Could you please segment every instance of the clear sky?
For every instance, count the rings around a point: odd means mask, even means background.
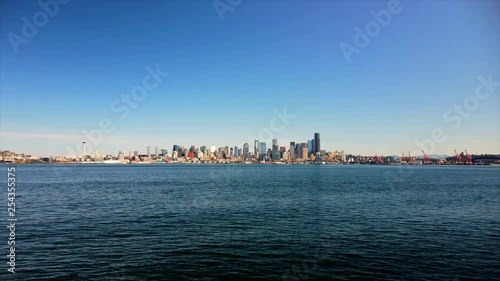
[[[44,23],[43,8],[35,1],[1,1],[0,122],[0,149],[37,155],[66,155],[69,147],[81,153],[81,140],[89,142],[89,150],[97,149],[102,153],[136,150],[145,154],[147,146],[172,149],[172,145],[241,145],[257,137],[266,138],[269,147],[268,132],[272,131],[281,146],[290,141],[305,142],[316,132],[321,133],[322,149],[369,155],[389,155],[425,149],[431,153],[449,154],[466,149],[471,153],[500,153],[500,1],[435,1],[401,0],[398,6],[392,1],[348,1],[220,0],[215,7],[212,0],[142,1],[72,1],[47,8],[51,13]],[[147,96],[132,104],[121,101],[122,97],[139,92],[146,78]],[[102,140],[85,137],[83,131],[99,130],[100,121],[113,129],[102,134]],[[373,12],[388,11],[388,6],[393,7],[390,20],[373,25]],[[435,147],[431,144],[419,145],[422,140],[431,138],[434,130],[442,130]],[[372,29],[368,44],[357,38],[356,27],[364,33],[367,26]],[[294,116],[285,126],[272,110],[284,111]],[[341,47],[342,42],[357,49],[347,60]],[[160,72],[159,80],[149,79],[147,66]],[[35,33],[24,25],[34,24],[33,16],[39,27]],[[495,81],[481,87],[479,76]],[[453,106],[469,103],[461,113]],[[480,86],[480,98],[474,94]]]

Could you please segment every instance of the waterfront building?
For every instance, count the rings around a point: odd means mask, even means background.
[[[159,153],[159,149],[157,145],[155,148],[155,156],[158,157]]]
[[[199,159],[202,159],[204,157],[204,153],[202,151],[198,150],[195,152],[195,157]]]
[[[285,151],[284,153],[283,151],[282,158],[284,160],[289,159],[289,153]]]
[[[238,146],[235,146],[234,149],[234,157],[237,158],[239,157],[239,150]]]
[[[254,155],[256,155],[257,157],[259,150],[258,152],[259,148],[259,144],[258,139],[255,139],[254,142]]]
[[[139,154],[138,155],[138,151],[134,151],[134,157],[136,157],[137,158]]]
[[[150,148],[151,147],[147,146],[147,151],[146,155],[149,157],[151,155],[150,152]]]
[[[314,140],[308,140],[308,155],[310,155],[314,153]]]

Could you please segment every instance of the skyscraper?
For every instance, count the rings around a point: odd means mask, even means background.
[[[179,152],[180,151],[180,147],[177,145],[173,145],[173,147],[172,151],[174,152],[175,151]]]
[[[315,133],[314,136],[314,152],[315,154],[319,152],[320,152],[321,148],[320,147],[320,135],[319,133]]]
[[[308,144],[306,143],[301,143],[299,146],[299,158],[306,159],[308,158]]]
[[[259,155],[261,156],[265,156],[267,152],[266,145],[266,143],[264,142],[259,142]]]
[[[259,146],[258,148],[259,144],[258,139],[255,139],[254,142],[254,155],[257,156],[259,151],[258,152],[259,148]]]
[[[302,159],[306,160],[308,159],[308,155],[307,155],[308,153],[307,148],[308,150],[307,146],[304,147],[303,145],[302,150]]]
[[[243,154],[244,158],[248,158],[249,156],[249,145],[248,143],[244,143],[243,148]]]
[[[238,146],[235,146],[234,149],[234,157],[237,158],[241,155],[239,155],[239,150]]]
[[[147,155],[149,158],[150,154],[150,148],[148,145],[147,150]]]
[[[277,139],[273,139],[272,142],[272,152],[271,156],[273,160],[279,160],[280,158],[279,148]]]
[[[290,142],[289,154],[290,160],[293,160],[295,157],[295,142]]]

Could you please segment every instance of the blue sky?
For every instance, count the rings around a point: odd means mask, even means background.
[[[452,153],[454,149],[478,153],[500,153],[500,87],[495,85],[485,98],[470,106],[464,118],[454,111],[454,105],[474,100],[480,76],[500,82],[500,5],[498,1],[399,1],[399,13],[391,15],[390,22],[371,38],[370,42],[347,60],[339,46],[343,42],[355,46],[356,26],[362,30],[374,19],[372,11],[388,10],[388,1],[271,1],[243,0],[220,18],[212,1],[74,1],[59,5],[59,9],[33,36],[18,44],[16,54],[11,35],[23,36],[23,16],[33,23],[33,16],[43,10],[37,1],[3,1],[1,5],[0,120],[0,149],[42,155],[69,154],[68,147],[78,150],[80,140],[88,140],[81,132],[97,130],[102,119],[111,121],[113,132],[102,133],[102,141],[90,143],[90,150],[115,154],[120,150],[145,152],[147,146],[171,149],[172,145],[239,145],[261,135],[276,116],[273,110],[285,111],[296,116],[283,129],[272,132],[282,146],[289,141],[306,142],[316,132],[321,132],[322,148],[371,155],[389,155],[424,149],[432,153]],[[170,73],[124,116],[111,109],[111,103],[142,85],[148,66]],[[442,130],[447,139],[431,145],[420,145],[437,129]],[[227,5],[238,1],[219,0]],[[451,110],[446,121],[442,115]]]

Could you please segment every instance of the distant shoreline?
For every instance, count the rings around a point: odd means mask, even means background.
[[[32,163],[0,163],[0,165],[93,165],[116,166],[127,166],[134,165],[132,166],[151,165],[218,165],[310,165],[319,166],[323,165],[336,166],[493,166],[500,167],[500,164],[483,164],[465,165],[445,164],[441,165],[435,164],[430,165],[422,164],[385,164],[363,163],[271,163],[273,162],[265,163],[200,163],[185,162],[177,163],[149,163],[145,162],[137,163],[117,163],[81,162],[61,162],[53,163],[37,162]]]

